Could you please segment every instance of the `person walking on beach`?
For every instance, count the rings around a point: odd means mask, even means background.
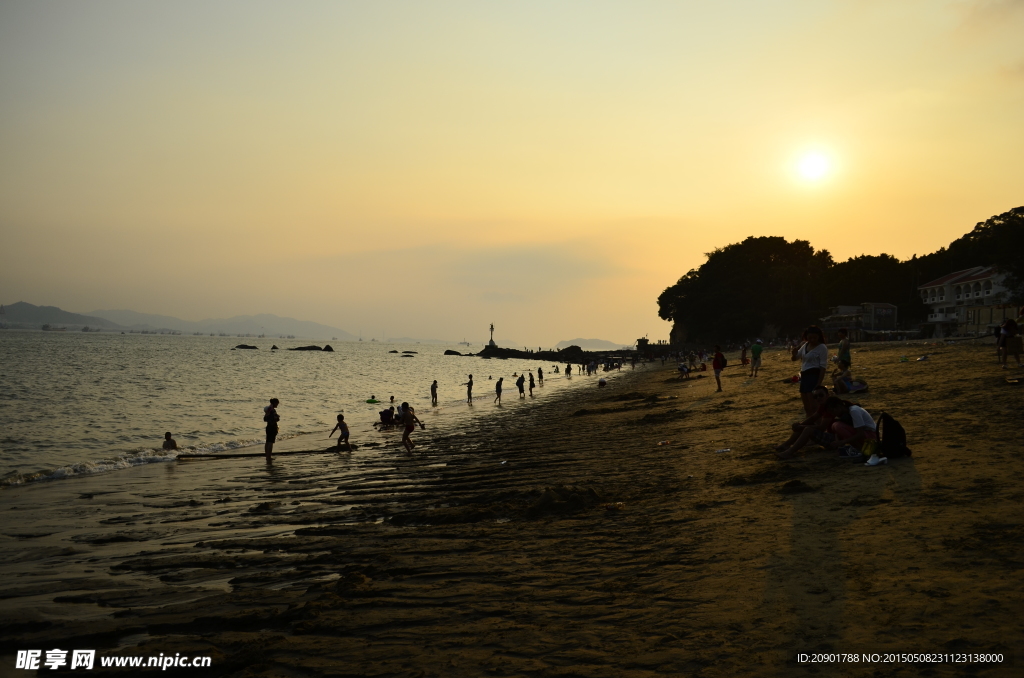
[[[1001,353],[1000,360],[1002,364],[1002,369],[1008,369],[1008,358],[1010,353],[1014,353],[1018,368],[1021,364],[1018,336],[1020,328],[1014,318],[1007,318],[1001,324],[999,328],[1000,335],[997,340],[997,344]]]
[[[533,394],[533,390],[535,386],[535,382],[532,370],[529,374],[529,394],[532,398]]]
[[[721,351],[721,347],[716,344],[712,366],[717,385],[717,392],[723,392],[720,376],[723,369],[725,368],[726,360]]]
[[[411,454],[412,448],[416,446],[411,440],[410,436],[414,429],[416,424],[420,425],[421,429],[425,429],[425,425],[416,417],[414,410],[406,401],[401,404],[402,419],[404,424],[404,428],[402,440],[403,444]]]
[[[817,409],[811,395],[814,389],[823,383],[828,363],[828,351],[822,331],[816,326],[812,325],[807,328],[803,334],[804,343],[792,349],[791,361],[801,360],[800,393],[806,415],[810,417]]]
[[[756,339],[754,343],[751,347],[751,368],[750,377],[756,377],[761,364],[761,357],[764,347],[760,339]]]
[[[162,449],[167,450],[177,450],[178,448],[176,441],[172,437],[171,432],[165,432],[165,438],[162,445]]]
[[[516,382],[517,387],[519,392],[519,398],[525,398],[525,382],[526,380],[525,375],[520,375]]]
[[[468,374],[468,382],[462,384],[467,387],[467,402],[472,405],[473,374]]]
[[[333,435],[336,429],[339,433],[338,446],[339,451],[344,443],[346,450],[351,450],[349,443],[349,429],[347,425],[344,421],[344,416],[341,414],[337,414],[337,424],[331,431],[329,435],[329,440]]]
[[[850,348],[850,341],[848,337],[848,328],[841,328],[836,331],[840,339],[837,351],[837,360],[845,362],[848,366],[852,366],[852,360]]]
[[[276,398],[273,398],[269,401],[270,405],[264,408],[264,421],[267,424],[266,431],[265,454],[267,462],[271,462],[273,446],[279,431],[278,424],[280,418],[276,411],[280,401]]]
[[[502,391],[503,377],[500,377],[496,384],[495,388],[496,392],[496,396],[494,402],[500,405]]]
[[[434,380],[430,388],[432,406],[437,406],[437,380]]]

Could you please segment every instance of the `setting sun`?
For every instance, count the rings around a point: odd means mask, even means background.
[[[826,177],[830,172],[831,168],[831,164],[828,158],[820,152],[813,152],[803,155],[798,163],[798,170],[799,174],[804,180],[811,181],[818,181]]]

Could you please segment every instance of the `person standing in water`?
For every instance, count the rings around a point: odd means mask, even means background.
[[[495,391],[496,389],[496,396],[494,402],[500,405],[500,403],[502,392],[503,377],[500,377],[496,384]]]
[[[434,380],[430,388],[432,406],[437,406],[437,380]]]
[[[468,382],[462,384],[467,387],[467,402],[472,405],[473,374],[468,374]]]
[[[532,398],[533,394],[533,390],[535,386],[535,382],[534,377],[532,371],[529,374],[529,393]]]
[[[401,407],[402,417],[404,425],[404,429],[402,441],[408,452],[411,452],[413,447],[415,447],[415,443],[412,442],[410,437],[411,433],[415,428],[415,424],[419,424],[421,429],[425,429],[425,425],[416,417],[414,410],[407,402],[402,402]]]
[[[538,381],[542,383],[544,379],[543,374],[542,368],[538,367],[537,373],[537,377]]]
[[[280,419],[276,409],[280,401],[276,398],[271,398],[269,406],[264,408],[264,421],[267,424],[266,431],[265,454],[267,462],[271,462],[273,446],[279,431],[278,424]]]
[[[165,439],[162,445],[162,449],[167,450],[177,450],[178,448],[176,441],[172,437],[171,432],[165,432]]]
[[[338,447],[339,451],[343,444],[347,450],[351,449],[349,445],[349,429],[347,425],[344,421],[344,416],[341,414],[337,414],[337,424],[331,431],[329,435],[329,440],[333,435],[336,429],[339,432]]]
[[[516,382],[519,393],[519,398],[525,398],[525,382],[526,380],[525,375],[520,375]]]

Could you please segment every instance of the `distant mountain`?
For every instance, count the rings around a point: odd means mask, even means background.
[[[331,339],[335,337],[344,341],[354,341],[358,338],[342,329],[313,322],[267,314],[237,316],[224,319],[208,319],[200,321],[187,321],[175,317],[140,313],[128,310],[97,310],[89,314],[134,329],[169,329],[190,333],[197,332],[208,333],[286,335],[314,339]]]
[[[98,310],[88,314],[116,323],[121,327],[137,330],[160,330],[160,329],[192,332],[197,331],[202,331],[198,324],[168,316],[141,313],[128,310]]]
[[[632,344],[622,343],[618,343],[600,339],[588,339],[578,338],[576,339],[561,341],[556,345],[556,348],[563,349],[573,345],[578,346],[585,350],[618,350],[632,346]]]
[[[17,329],[40,329],[43,324],[63,327],[74,330],[78,330],[84,327],[99,328],[110,330],[119,330],[123,329],[120,325],[107,319],[68,312],[54,306],[36,306],[23,301],[3,306],[4,314],[0,316],[0,322],[9,327]]]
[[[0,316],[0,324],[13,329],[40,329],[44,324],[74,330],[79,330],[86,327],[111,331],[143,330],[150,331],[166,330],[187,333],[222,333],[234,335],[243,334],[277,336],[281,335],[312,339],[336,339],[344,341],[354,341],[358,338],[342,329],[313,322],[267,314],[240,316],[224,319],[209,319],[196,322],[183,320],[176,317],[141,313],[128,310],[100,310],[87,314],[72,313],[53,306],[37,306],[24,302],[4,306],[4,314]]]

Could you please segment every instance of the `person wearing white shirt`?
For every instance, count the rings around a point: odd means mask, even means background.
[[[824,342],[824,336],[821,330],[816,326],[812,325],[805,330],[803,334],[804,343],[792,349],[791,361],[801,360],[800,393],[806,415],[810,417],[816,409],[816,405],[813,401],[811,395],[815,388],[822,384],[825,376],[828,363],[828,349]]]
[[[826,447],[833,449],[838,449],[844,446],[850,446],[861,451],[868,440],[877,440],[877,427],[871,415],[864,409],[840,398],[833,396],[827,399],[824,405],[835,417],[831,429],[835,436],[835,440]]]

